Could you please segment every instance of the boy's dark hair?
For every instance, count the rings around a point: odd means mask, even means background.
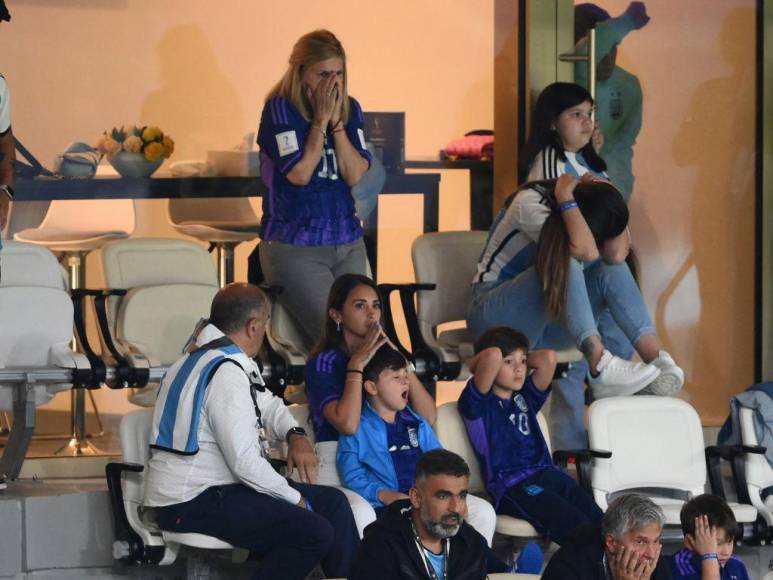
[[[406,368],[407,362],[404,356],[388,344],[384,344],[376,352],[363,370],[363,381],[368,381],[377,382],[380,375],[384,370],[400,370]]]
[[[529,342],[527,337],[521,332],[508,327],[501,326],[492,328],[484,332],[474,343],[474,351],[476,354],[488,348],[493,347],[499,348],[503,356],[507,356],[517,350],[521,350],[527,354],[529,347]]]
[[[723,530],[731,541],[738,535],[738,525],[733,512],[724,499],[718,496],[710,494],[702,494],[686,502],[680,512],[681,527],[684,535],[695,535],[695,518],[704,515],[708,516],[710,526]]]
[[[450,451],[443,449],[434,449],[423,454],[417,463],[415,473],[414,484],[418,486],[428,477],[434,475],[448,475],[456,477],[470,477],[470,470],[468,465],[462,457]]]

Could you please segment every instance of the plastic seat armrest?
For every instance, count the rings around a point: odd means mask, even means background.
[[[73,384],[74,388],[83,387],[94,389],[99,388],[106,378],[106,365],[102,359],[94,350],[91,346],[87,336],[85,318],[85,301],[87,297],[98,291],[83,288],[71,290],[71,297],[74,309],[74,319],[75,333],[79,343],[89,361],[91,369],[89,380],[82,384]]]
[[[751,504],[745,474],[744,457],[747,453],[758,454],[766,454],[766,448],[761,446],[737,445],[717,445],[706,447],[705,452],[709,481],[712,493],[726,499],[725,491],[721,473],[721,459],[730,462],[734,490],[739,502],[745,504]]]
[[[580,486],[593,496],[590,472],[591,463],[592,459],[608,459],[612,457],[612,452],[603,450],[585,449],[577,450],[556,450],[553,454],[553,461],[562,468],[567,468],[570,460],[574,458],[574,464],[578,482]]]
[[[436,284],[428,283],[407,283],[405,284],[379,284],[379,290],[382,301],[382,308],[385,330],[392,340],[396,340],[396,333],[390,299],[393,292],[398,292],[409,335],[411,346],[411,353],[401,344],[395,343],[404,355],[416,364],[418,376],[424,378],[435,378],[446,379],[455,378],[461,370],[461,366],[446,373],[442,367],[442,362],[439,356],[425,340],[421,332],[415,300],[418,291],[432,291],[436,289]]]

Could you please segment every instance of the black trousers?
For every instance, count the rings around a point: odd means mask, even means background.
[[[547,533],[552,540],[561,546],[576,528],[600,525],[604,514],[590,495],[578,485],[576,481],[566,474],[556,469],[543,469],[510,488],[501,499],[497,512],[526,520],[543,533]]]
[[[192,500],[158,509],[158,522],[161,529],[177,532],[194,532],[210,535],[257,554],[262,558],[252,579],[258,580],[303,580],[320,560],[327,577],[348,577],[360,538],[346,497],[336,488],[290,482],[308,500],[312,507],[311,511],[258,492],[241,484],[211,487]]]

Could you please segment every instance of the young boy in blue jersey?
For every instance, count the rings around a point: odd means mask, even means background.
[[[407,493],[412,485],[417,462],[424,452],[441,447],[428,421],[408,406],[409,388],[407,362],[399,352],[387,344],[378,349],[363,371],[363,387],[365,396],[359,428],[354,435],[340,435],[337,453],[338,470],[344,486],[356,492],[363,497],[378,511],[399,499],[408,499]]]
[[[555,351],[549,350],[529,351],[528,339],[521,333],[508,327],[495,327],[483,333],[474,345],[476,354],[470,364],[473,375],[460,396],[458,408],[479,461],[483,478],[498,513],[527,520],[538,530],[560,545],[578,527],[600,525],[603,514],[590,496],[570,477],[555,466],[537,420],[537,413],[547,399],[556,365]]]
[[[732,555],[735,536],[738,530],[733,512],[722,498],[709,494],[703,494],[692,499],[685,503],[680,512],[680,519],[683,532],[685,547],[670,557],[671,570],[674,580],[749,580],[749,575],[743,562]]]

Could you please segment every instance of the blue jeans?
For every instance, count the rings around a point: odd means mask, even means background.
[[[656,333],[639,290],[627,264],[610,265],[600,260],[585,264],[571,258],[567,287],[567,304],[565,320],[561,322],[551,321],[545,309],[542,290],[535,270],[533,266],[511,279],[474,284],[472,292],[472,301],[468,313],[468,327],[473,335],[477,337],[489,328],[496,326],[508,326],[521,331],[527,336],[533,348],[550,348],[559,350],[575,346],[580,347],[587,338],[601,336],[606,347],[614,354],[628,359],[633,353],[632,346],[641,336]],[[574,364],[566,378],[555,381],[549,422],[553,447],[564,449],[584,448],[588,445],[583,420],[584,401],[583,384],[588,370],[586,360]]]
[[[217,537],[236,546],[248,549],[262,557],[253,579],[303,580],[320,560],[327,577],[346,577],[349,573],[359,542],[359,535],[348,503],[343,493],[336,488],[290,482],[311,504],[313,512],[238,484],[211,487],[189,502],[158,508],[158,522],[161,529],[179,532],[195,532]]]

